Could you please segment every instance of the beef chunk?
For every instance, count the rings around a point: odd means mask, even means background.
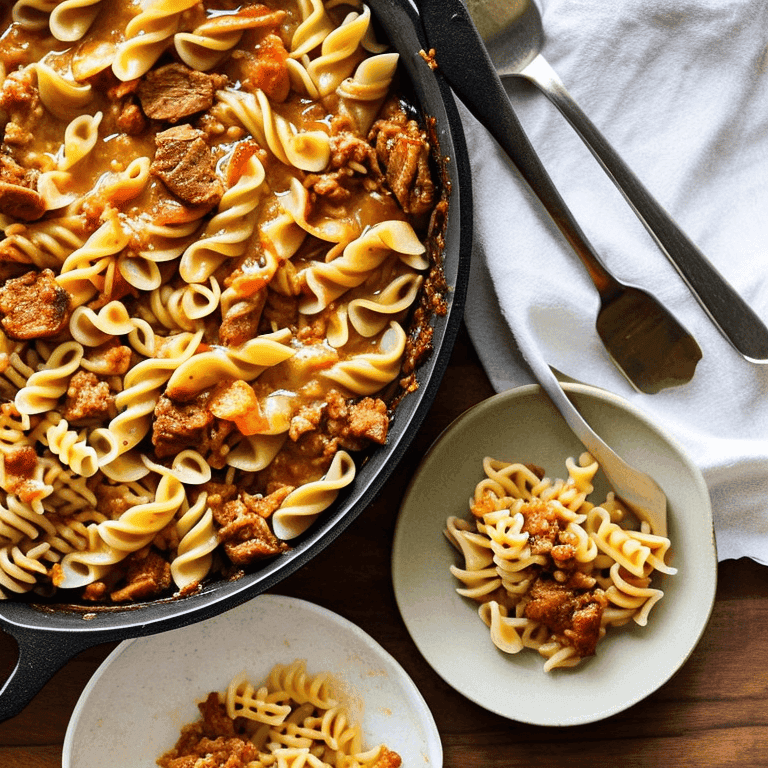
[[[186,203],[211,207],[217,205],[223,194],[223,185],[216,175],[214,156],[204,137],[204,133],[187,125],[179,125],[157,134],[156,139],[157,150],[151,166],[151,172],[163,181],[169,191]]]
[[[0,212],[24,221],[34,221],[42,217],[46,210],[46,204],[43,198],[35,189],[36,181],[36,174],[25,170],[8,155],[0,155]]]
[[[186,448],[199,447],[204,441],[205,433],[214,421],[214,416],[207,407],[208,395],[183,403],[176,403],[166,396],[161,396],[155,408],[152,440],[157,456],[163,458],[175,455]]]
[[[108,383],[104,381],[100,381],[94,373],[85,371],[78,371],[73,376],[69,384],[63,417],[71,424],[77,424],[83,422],[99,421],[108,417],[112,414],[114,402]]]
[[[338,391],[330,391],[327,397],[328,433],[338,439],[339,446],[348,450],[361,450],[371,442],[378,444],[385,444],[389,423],[386,404],[382,400],[369,397],[364,398],[358,402],[348,402]]]
[[[585,591],[578,590],[571,584],[558,582],[552,579],[539,576],[530,590],[531,601],[526,604],[524,611],[526,617],[545,625],[566,644],[573,646],[580,657],[593,655],[598,641],[602,615],[607,602],[602,590],[598,589]]]
[[[279,507],[292,488],[284,487],[264,499],[260,500],[260,505],[254,506],[255,500],[249,498],[250,506],[240,499],[232,500],[213,510],[215,521],[221,526],[218,531],[218,538],[223,543],[225,552],[233,564],[240,566],[287,551],[290,547],[275,536],[262,513],[268,510]]]
[[[215,92],[226,84],[226,76],[208,74],[194,70],[180,63],[172,63],[149,72],[139,82],[136,92],[145,115],[152,119],[176,123],[185,118],[210,109],[213,103]]]
[[[207,458],[208,463],[216,469],[224,466],[226,452],[224,442],[229,433],[235,428],[232,422],[216,418],[209,408],[211,393],[205,391],[189,402],[177,403],[164,395],[160,397],[154,411],[155,420],[153,424],[152,441],[158,459],[177,455],[180,451],[190,448],[194,448]]]
[[[126,576],[127,585],[111,593],[110,597],[113,602],[123,602],[140,600],[155,597],[171,587],[171,581],[170,564],[158,552],[150,551],[147,556],[140,559],[135,556],[131,557]]]
[[[7,335],[14,340],[26,340],[40,338],[49,338],[57,335],[66,327],[70,316],[70,294],[59,286],[51,269],[46,269],[41,272],[31,271],[19,277],[8,280],[0,289],[0,324]]]
[[[408,119],[401,109],[390,117],[377,121],[371,129],[370,140],[375,141],[377,156],[380,163],[386,170],[386,179],[389,187],[405,212],[416,215],[425,214],[431,209],[434,201],[435,188],[429,167],[429,155],[430,147],[425,132],[420,129],[416,121]]]

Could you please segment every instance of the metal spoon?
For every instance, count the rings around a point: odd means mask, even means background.
[[[516,166],[527,183],[543,204],[562,233],[585,265],[600,295],[601,304],[596,323],[598,333],[615,365],[640,392],[654,393],[663,388],[685,383],[691,379],[702,353],[695,340],[655,298],[636,287],[623,284],[609,273],[561,197],[523,130],[468,13],[461,0],[416,0],[430,45],[435,48],[436,72],[443,75],[459,97],[494,137]]]
[[[560,110],[584,141],[609,175],[716,326],[740,354],[753,363],[768,363],[768,328],[727,282],[645,187],[575,102],[556,73],[540,53],[544,39],[541,17],[535,3],[530,0],[465,0],[466,6],[486,46],[492,62],[500,76],[522,76],[538,86]]]

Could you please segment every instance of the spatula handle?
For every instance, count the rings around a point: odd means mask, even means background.
[[[487,129],[512,161],[528,185],[544,206],[558,228],[584,264],[602,297],[609,298],[619,287],[607,270],[555,186],[519,122],[503,86],[491,62],[486,49],[468,13],[461,0],[415,0],[420,13],[427,38],[436,51],[437,71],[444,73],[453,90],[470,111]]]

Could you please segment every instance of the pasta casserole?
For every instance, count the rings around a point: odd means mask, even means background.
[[[433,144],[398,75],[398,57],[377,36],[368,5],[355,0],[18,0],[6,6],[0,29],[0,356],[0,597],[56,595],[91,603],[139,601],[194,592],[209,574],[230,578],[284,552],[355,478],[357,455],[386,441],[396,397],[416,387],[413,370],[429,350],[429,314],[444,311],[439,255],[448,194],[433,178]]]
[[[334,688],[334,679],[327,673],[307,674],[305,661],[298,660],[286,665],[275,665],[261,685],[257,687],[243,674],[231,680],[225,693],[211,692],[199,707],[202,718],[183,727],[177,744],[156,762],[162,768],[207,768],[215,765],[230,768],[265,768],[269,766],[302,766],[309,768],[400,768],[401,757],[383,744],[364,749],[360,726],[353,721]]]
[[[447,519],[446,536],[461,554],[462,564],[451,566],[451,573],[462,583],[457,592],[479,603],[479,616],[489,628],[491,640],[497,648],[512,655],[526,648],[536,649],[545,660],[544,670],[576,666],[584,658],[592,655],[609,627],[623,626],[631,621],[645,627],[652,607],[663,597],[663,590],[652,584],[653,575],[677,573],[667,562],[670,539],[652,534],[646,522],[632,528],[626,508],[611,494],[597,507],[588,500],[599,465],[587,452],[576,461],[567,459],[568,479],[549,480],[540,468],[486,457],[483,462],[484,475],[470,500],[471,521],[452,516]]]

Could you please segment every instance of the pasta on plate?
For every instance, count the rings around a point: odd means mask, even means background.
[[[439,251],[447,200],[433,179],[429,125],[420,124],[398,77],[398,56],[377,38],[368,6],[356,0],[110,0],[16,0],[4,14],[0,47],[0,358],[0,598],[60,593],[91,602],[124,602],[191,593],[212,573],[230,577],[284,552],[354,480],[358,452],[385,443],[396,394],[416,387],[413,370],[429,349],[429,312],[442,311]]]
[[[211,764],[206,760],[213,752],[217,757],[217,764],[258,768],[270,766],[304,766],[308,768],[398,768],[401,764],[400,756],[383,744],[364,748],[360,726],[354,721],[335,688],[335,680],[327,673],[308,674],[304,660],[298,660],[286,665],[275,665],[258,688],[243,674],[232,679],[223,695],[213,691],[200,706],[201,719],[183,727],[178,743],[156,762],[162,768],[192,768]]]
[[[645,627],[652,608],[665,594],[653,581],[655,575],[672,575],[677,571],[667,563],[671,540],[651,534],[646,522],[632,528],[628,512],[611,492],[598,507],[588,500],[599,465],[587,452],[577,460],[567,459],[568,479],[550,480],[539,467],[485,457],[483,461],[484,476],[470,500],[471,520],[452,516],[447,519],[446,536],[460,554],[462,562],[449,568],[461,585],[456,592],[479,603],[478,614],[489,628],[491,640],[497,648],[512,655],[526,648],[536,649],[545,660],[543,670],[575,666],[593,653],[608,629],[632,622]]]

